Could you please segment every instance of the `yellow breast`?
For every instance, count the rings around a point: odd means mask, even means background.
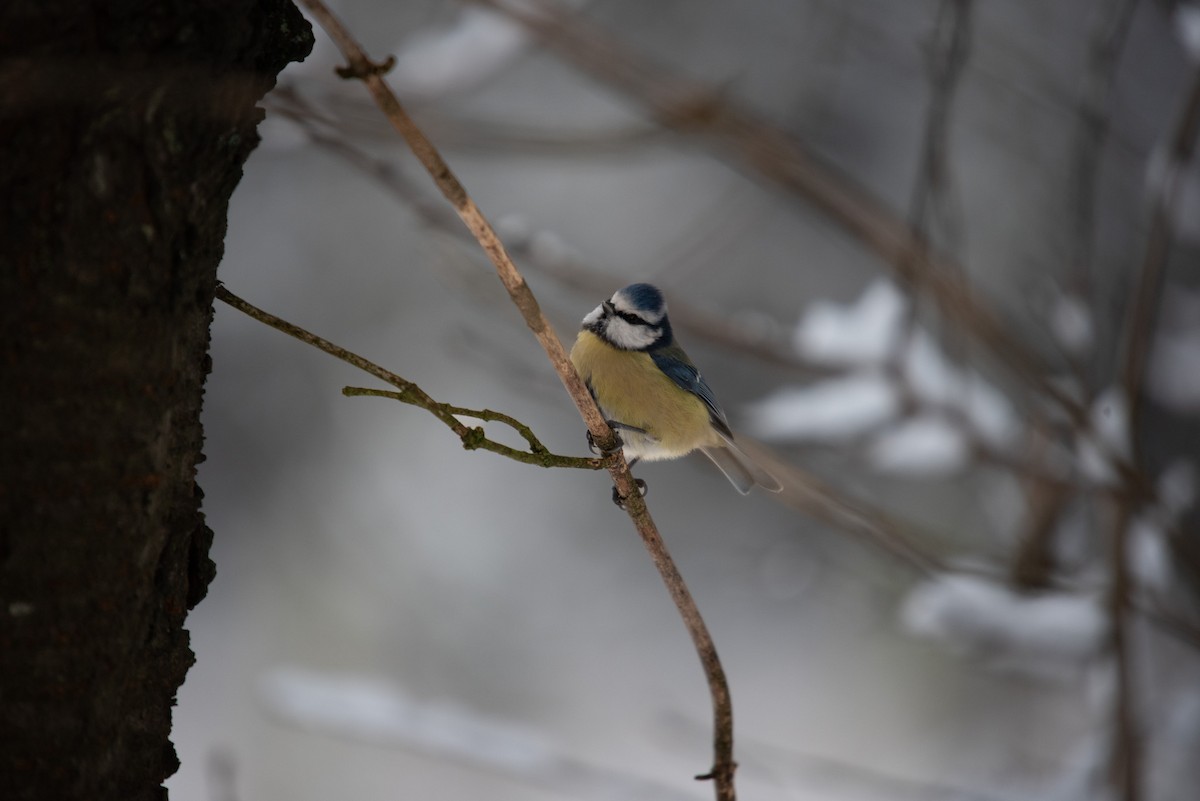
[[[642,352],[619,351],[589,331],[581,331],[571,351],[571,360],[585,382],[590,385],[602,412],[609,419],[647,432],[648,437],[639,437],[635,432],[621,431],[627,457],[637,457],[648,460],[680,457],[698,447],[721,444],[721,439],[712,428],[707,407],[701,399],[679,387],[655,365],[650,356]]]

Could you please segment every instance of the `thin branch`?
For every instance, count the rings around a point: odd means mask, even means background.
[[[1131,580],[1128,564],[1128,549],[1129,531],[1132,518],[1128,503],[1118,504],[1111,545],[1108,602],[1107,610],[1109,618],[1109,647],[1114,661],[1115,683],[1113,698],[1114,733],[1110,766],[1110,779],[1119,801],[1139,801],[1142,795],[1141,768],[1141,744],[1136,718],[1127,611],[1131,594]]]
[[[926,114],[918,177],[910,204],[909,224],[922,239],[933,240],[929,219],[931,210],[939,219],[953,247],[962,234],[959,210],[950,204],[949,129],[954,100],[969,56],[972,37],[972,0],[943,0],[938,10],[933,38],[929,46],[928,65],[932,95]]]
[[[352,387],[343,388],[343,394],[350,396],[377,396],[386,397],[427,410],[456,434],[466,450],[486,450],[526,464],[544,467],[559,467],[596,470],[608,469],[610,459],[566,456],[551,453],[528,427],[509,415],[488,410],[474,411],[435,401],[417,385],[373,363],[366,359],[251,304],[219,284],[216,290],[216,297],[234,308],[267,325],[321,350],[372,375],[397,388],[399,392]],[[530,447],[529,451],[522,451],[488,439],[482,427],[469,427],[457,419],[456,415],[503,423],[511,427],[526,440]]]
[[[1172,214],[1176,205],[1180,182],[1179,177],[1185,170],[1193,155],[1200,126],[1200,71],[1196,72],[1181,114],[1167,149],[1160,186],[1155,189],[1152,219],[1145,252],[1139,272],[1134,297],[1122,330],[1124,338],[1119,380],[1128,402],[1131,424],[1138,419],[1142,401],[1142,380],[1154,331],[1164,273],[1173,236]],[[1135,444],[1133,460],[1138,462],[1138,449]]]
[[[445,150],[486,153],[490,155],[515,154],[554,158],[603,158],[642,151],[661,144],[672,136],[659,126],[643,122],[621,123],[606,129],[584,124],[575,129],[552,129],[489,117],[474,117],[447,112],[439,106],[423,105],[421,109],[423,130]],[[394,133],[386,121],[380,118],[374,103],[335,93],[318,95],[323,110],[322,121],[342,136],[370,142],[393,141]],[[295,92],[296,82],[281,81],[264,101],[269,114],[281,111],[279,99],[286,105]]]
[[[739,444],[760,464],[780,479],[785,488],[779,495],[780,501],[835,529],[856,535],[886,551],[920,573],[927,575],[946,569],[943,561],[929,552],[927,548],[913,540],[913,528],[870,503],[849,497],[820,478],[801,468],[778,459],[771,450],[750,440],[739,439]]]
[[[494,230],[435,147],[410,118],[381,76],[395,61],[390,57],[383,65],[372,62],[341,23],[320,0],[301,0],[349,61],[349,67],[338,69],[341,77],[362,79],[375,101],[445,195],[493,263],[502,283],[541,345],[580,412],[596,443],[605,451],[616,451],[618,442],[571,363],[566,352],[525,281],[508,254]],[[712,780],[718,801],[735,800],[732,709],[727,681],[710,634],[683,579],[670,556],[620,451],[609,463],[609,471],[626,508],[685,623],[706,674],[713,706],[714,726],[714,760],[710,772],[696,778]]]
[[[607,468],[609,460],[600,456],[595,458],[563,456],[551,453],[533,433],[531,429],[508,415],[490,410],[473,410],[435,402],[411,384],[411,388],[399,392],[357,387],[344,387],[342,391],[346,397],[372,396],[388,398],[430,410],[459,436],[465,449],[490,451],[522,463],[549,468],[559,467],[598,470]],[[457,421],[456,416],[463,416],[486,421],[501,422],[513,429],[529,444],[529,451],[521,451],[486,438],[483,427],[468,427]],[[436,408],[429,408],[431,402]]]
[[[1071,261],[1068,265],[1068,274],[1073,290],[1082,297],[1088,297],[1090,272],[1094,265],[1097,190],[1104,148],[1111,125],[1111,100],[1119,65],[1138,0],[1108,0],[1099,11],[1101,19],[1093,28],[1090,37],[1087,67],[1079,104],[1071,164],[1072,205],[1071,224],[1073,236]]]

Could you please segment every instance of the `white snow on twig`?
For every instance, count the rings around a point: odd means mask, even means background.
[[[966,375],[964,392],[958,401],[958,405],[972,426],[975,433],[991,445],[1002,450],[1009,448],[1020,429],[1020,425],[1015,411],[1007,396],[972,370]]]
[[[887,379],[879,373],[865,372],[824,381],[804,388],[785,388],[750,406],[747,411],[748,425],[757,436],[774,439],[833,441],[862,434],[894,417],[900,407],[898,394]]]
[[[1106,629],[1104,612],[1098,596],[1064,592],[1021,594],[1007,586],[987,578],[961,574],[944,574],[927,580],[911,591],[901,607],[901,622],[911,633],[939,642],[957,652],[981,657],[993,668],[1049,677],[1073,675],[1082,664],[1100,651]]]
[[[304,728],[334,732],[361,740],[411,742],[439,755],[470,758],[484,763],[526,768],[543,763],[552,752],[544,740],[514,724],[489,720],[458,704],[446,701],[416,701],[391,684],[371,677],[329,674],[298,668],[277,668],[265,674],[260,683],[261,697],[271,711]]]
[[[1127,554],[1130,570],[1138,584],[1143,588],[1157,590],[1165,589],[1169,585],[1171,577],[1171,560],[1166,538],[1166,533],[1161,525],[1152,515],[1145,514],[1135,517],[1130,525],[1127,543]]]
[[[1197,470],[1194,463],[1185,459],[1178,459],[1167,465],[1159,476],[1157,486],[1159,501],[1165,515],[1173,522],[1194,505],[1197,497]]]
[[[1145,173],[1145,188],[1148,199],[1153,206],[1162,205],[1162,209],[1169,217],[1173,235],[1183,242],[1195,244],[1200,241],[1200,166],[1195,162],[1181,162],[1168,141],[1162,140],[1147,159]],[[1200,15],[1200,9],[1192,13]]]
[[[974,371],[958,369],[947,357],[937,341],[925,331],[919,330],[912,334],[902,356],[903,374],[908,388],[917,399],[962,415],[970,425],[974,433],[997,448],[1008,448],[1011,444],[1013,435],[1019,426],[1012,406],[1005,395]]]
[[[873,466],[880,470],[926,477],[940,476],[954,473],[965,465],[970,453],[970,449],[961,429],[943,418],[932,416],[921,416],[901,422],[875,437],[868,450],[868,458]]]
[[[1186,3],[1178,3],[1175,9],[1174,22],[1176,35],[1191,60],[1196,63],[1200,63],[1200,8]]]
[[[425,30],[416,34],[397,49],[395,66],[389,78],[397,92],[407,100],[438,97],[475,88],[496,74],[524,50],[530,40],[530,35],[520,23],[494,11],[479,7],[467,7],[460,10],[453,25],[440,30]]]
[[[910,302],[892,282],[881,279],[870,284],[856,301],[846,304],[818,300],[809,305],[796,328],[793,344],[808,360],[847,367],[848,374],[804,387],[779,391],[751,408],[751,425],[762,438],[833,441],[866,434],[897,418],[905,395],[926,407],[917,418],[899,421],[891,430],[879,432],[868,457],[876,468],[937,476],[965,468],[973,437],[1002,449],[1010,448],[1020,423],[1006,396],[974,371],[960,369],[947,358],[938,342],[924,329],[906,330],[903,324]]]
[[[1156,402],[1177,412],[1188,413],[1200,409],[1200,292],[1173,282],[1164,288],[1159,326],[1156,332],[1147,369],[1147,385],[1149,394]]]
[[[1149,392],[1156,401],[1177,412],[1193,412],[1200,408],[1200,325],[1178,331],[1160,331],[1156,337],[1149,364],[1147,380]]]
[[[1079,436],[1077,444],[1077,456],[1079,467],[1084,476],[1098,485],[1109,485],[1117,479],[1117,470],[1113,460],[1128,456],[1130,449],[1130,433],[1128,404],[1122,390],[1114,386],[1108,388],[1095,399],[1090,410],[1089,429]]]
[[[873,282],[854,303],[845,305],[823,300],[815,301],[808,306],[795,332],[794,345],[799,353],[816,363],[849,365],[882,363],[895,345],[900,332],[900,324],[907,309],[907,300],[891,281],[880,279]]]
[[[1157,503],[1144,509],[1131,521],[1127,545],[1127,554],[1132,574],[1141,586],[1149,590],[1165,591],[1173,578],[1169,531],[1192,506],[1196,498],[1196,468],[1189,460],[1180,459],[1168,465],[1159,476],[1157,482]]]
[[[948,361],[936,340],[925,331],[919,330],[912,333],[902,356],[903,374],[910,390],[918,399],[937,404],[950,404],[959,398],[963,390],[962,381],[959,371]]]
[[[1074,355],[1085,355],[1092,347],[1094,336],[1094,327],[1091,312],[1080,297],[1073,295],[1062,295],[1056,299],[1050,313],[1050,330],[1058,344],[1068,353]]]
[[[477,768],[491,770],[510,778],[551,789],[571,798],[686,801],[697,797],[662,784],[574,758],[539,733],[518,723],[486,717],[459,702],[413,698],[393,683],[361,675],[333,674],[295,667],[281,667],[265,672],[259,683],[259,696],[269,711],[283,721],[299,728],[377,745],[402,747],[438,758],[454,759]]]

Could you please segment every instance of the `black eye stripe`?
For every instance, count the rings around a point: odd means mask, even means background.
[[[644,319],[636,315],[631,313],[613,310],[615,315],[624,321],[632,325],[641,326],[648,326],[651,324]]]
[[[602,306],[608,315],[617,317],[630,325],[651,327],[651,323],[638,315],[617,309],[611,301],[607,300],[602,302]]]

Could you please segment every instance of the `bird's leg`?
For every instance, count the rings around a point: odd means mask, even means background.
[[[586,436],[589,450],[594,454],[604,457],[612,456],[623,447],[623,442],[618,431],[613,426],[616,437],[616,444],[614,448],[610,450],[603,450],[598,446],[590,429],[586,431]]]
[[[617,491],[617,487],[612,487],[612,501],[620,510],[625,511],[625,500]],[[646,481],[643,481],[642,478],[634,478],[634,483],[637,484],[637,491],[644,499],[650,488],[646,486]]]
[[[613,420],[606,420],[616,436],[617,443],[614,449],[606,451],[599,448],[590,430],[587,433],[588,448],[592,453],[605,457],[611,456],[623,448],[624,444],[621,433],[623,431],[636,433],[650,438],[649,432],[641,428]],[[625,500],[614,485],[612,492],[612,500],[620,509],[625,509]],[[646,495],[648,490],[647,483],[643,479],[633,478],[642,498]],[[634,457],[628,460],[628,466],[632,468],[639,461],[639,457]]]
[[[589,429],[586,433],[589,450],[594,454],[605,457],[613,455],[623,447],[624,443],[621,435],[621,431],[628,431],[649,436],[647,432],[643,429],[613,420],[606,420],[607,423],[613,431],[616,436],[616,445],[614,449],[606,451],[599,448],[591,431]]]
[[[615,485],[612,489],[612,501],[623,511],[626,507],[626,500],[619,492]],[[641,496],[645,497],[648,491],[648,484],[642,479],[634,477],[634,481]],[[630,468],[640,460],[636,457],[627,462]]]

